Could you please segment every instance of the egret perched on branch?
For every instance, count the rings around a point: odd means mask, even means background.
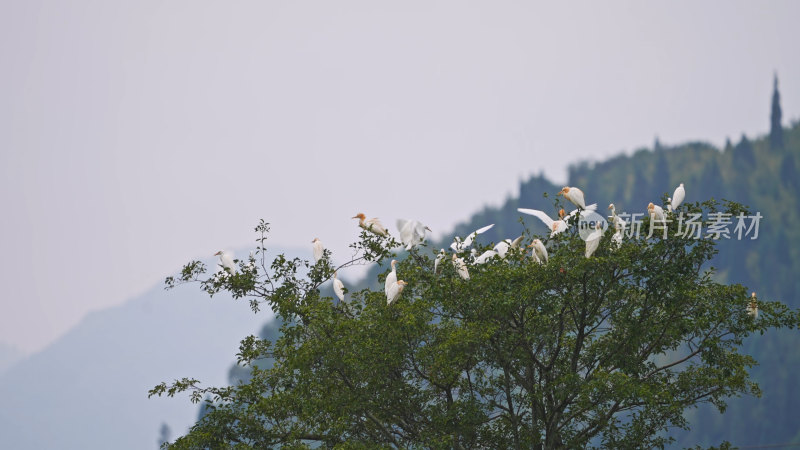
[[[425,240],[426,235],[426,231],[431,232],[430,228],[418,221],[413,220],[397,219],[397,227],[400,233],[400,239],[403,244],[406,244],[406,250],[410,250],[412,247],[421,243]]]
[[[582,209],[587,209],[585,203],[584,196],[583,192],[579,189],[574,187],[565,187],[556,195],[563,195],[565,198],[576,206]]]
[[[586,237],[586,242],[585,257],[589,259],[597,249],[603,234],[602,229],[602,223],[597,223],[594,230]]]
[[[396,270],[395,266],[397,262],[396,260],[392,260],[390,264],[391,266],[391,271],[387,275],[385,281],[385,292],[388,297],[391,288],[397,281],[397,277]]]
[[[458,258],[454,253],[452,256],[452,260],[457,272],[462,279],[467,280],[470,278],[468,270],[462,258]]]
[[[675,190],[672,197],[671,197],[669,206],[669,210],[672,211],[676,210],[682,203],[685,198],[685,190],[684,185],[682,182]]]
[[[655,205],[652,202],[648,204],[647,210],[648,208],[648,213],[652,220],[656,221],[665,222],[665,215],[662,207]]]
[[[318,239],[320,238],[316,238],[312,241],[313,247],[313,255],[315,263],[322,259],[324,254],[324,248],[322,242]]]
[[[615,205],[611,203],[608,208],[612,211],[611,221],[614,226],[615,232],[611,239],[616,248],[618,248],[622,245],[623,233],[627,226],[627,224],[625,220],[619,217],[616,213]]]
[[[519,237],[512,241],[511,239],[506,239],[500,242],[495,246],[493,250],[499,255],[501,259],[505,259],[507,252],[511,249],[518,248],[523,239],[523,236],[519,236]]]
[[[755,292],[752,292],[750,300],[746,310],[748,315],[754,318],[758,318],[758,304],[756,294]]]
[[[617,215],[615,206],[612,202],[607,209],[610,209],[612,214],[610,218],[611,218],[612,223],[617,229],[621,228],[624,229],[627,225],[626,221]]]
[[[408,283],[402,280],[399,280],[394,283],[389,289],[386,294],[387,298],[387,306],[391,305],[394,302],[398,299],[402,292],[404,288]]]
[[[215,256],[219,256],[219,264],[224,270],[232,275],[236,273],[236,267],[234,261],[233,255],[226,251],[219,251],[213,255]]]
[[[366,221],[366,216],[362,213],[358,213],[357,215],[351,218],[358,218],[360,227],[375,234],[382,236],[388,236],[388,233],[385,227],[383,226],[378,218],[373,218]]]
[[[534,216],[540,219],[551,232],[550,237],[552,237],[566,230],[567,228],[567,223],[563,219],[564,215],[564,211],[562,208],[559,212],[559,220],[552,220],[545,212],[538,210],[523,208],[517,208],[518,212]]]
[[[434,273],[436,274],[438,270],[438,267],[444,260],[446,253],[445,249],[441,249],[437,256],[436,257],[434,263]]]
[[[494,250],[487,250],[479,256],[475,258],[474,263],[476,265],[483,264],[489,260],[491,258],[497,255],[499,253]]]
[[[481,234],[487,231],[495,225],[493,224],[486,226],[481,228],[471,233],[462,240],[462,239],[457,236],[455,237],[454,241],[450,246],[452,250],[456,252],[460,252],[464,250],[470,246],[477,235]]]
[[[597,206],[596,204],[587,205],[584,210],[575,210],[567,215],[562,208],[559,211],[559,219],[557,220],[551,219],[547,214],[542,211],[538,210],[523,208],[517,208],[518,212],[534,216],[540,219],[551,231],[550,238],[564,231],[568,228],[567,222],[579,212],[581,217],[587,217],[590,211],[596,210]]]
[[[537,262],[545,264],[548,262],[548,253],[546,248],[540,239],[534,239],[532,243],[528,246],[532,249],[532,255],[536,257]]]
[[[344,302],[344,286],[342,282],[337,277],[337,273],[335,270],[333,277],[333,290],[336,296],[339,298],[340,302]]]

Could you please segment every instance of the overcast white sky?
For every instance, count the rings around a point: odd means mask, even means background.
[[[722,144],[726,136],[753,135],[767,131],[773,70],[779,72],[785,120],[797,118],[800,105],[799,2],[704,1],[662,2],[534,2],[216,1],[0,0],[0,270],[0,340],[27,352],[39,350],[77,323],[87,312],[120,303],[153,285],[194,257],[206,257],[221,249],[251,246],[259,217],[274,223],[273,242],[283,246],[307,246],[317,236],[341,258],[357,233],[355,213],[378,216],[393,229],[396,217],[420,219],[441,234],[484,204],[497,204],[517,190],[518,180],[543,170],[554,181],[563,181],[567,164],[586,158],[597,159],[650,144],[657,134],[665,144],[700,139]]]

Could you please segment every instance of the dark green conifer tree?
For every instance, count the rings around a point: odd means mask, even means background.
[[[771,114],[771,119],[770,138],[769,140],[771,149],[783,149],[783,131],[781,123],[782,117],[782,113],[780,105],[780,96],[778,88],[778,81],[777,74],[775,74],[774,81],[774,87],[772,99]]]

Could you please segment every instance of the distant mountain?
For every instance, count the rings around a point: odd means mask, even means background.
[[[228,368],[234,360],[241,339],[247,335],[262,333],[271,313],[268,309],[254,315],[245,299],[236,301],[224,295],[215,296],[211,299],[191,284],[166,291],[160,285],[120,306],[89,314],[67,334],[44,350],[18,363],[0,376],[0,447],[11,449],[77,448],[84,449],[156,449],[162,422],[169,425],[174,438],[185,431],[197,419],[197,406],[190,403],[186,395],[175,398],[147,398],[147,391],[158,383],[186,376],[197,378],[205,385],[225,385],[228,378]],[[286,256],[302,254],[292,250]]]
[[[15,348],[3,343],[0,343],[0,375],[1,375],[23,357],[23,354]]]

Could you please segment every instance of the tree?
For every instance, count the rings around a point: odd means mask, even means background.
[[[760,392],[747,373],[757,361],[739,351],[744,337],[778,327],[796,327],[798,314],[778,302],[759,300],[759,318],[747,315],[748,293],[743,286],[716,283],[705,265],[715,253],[715,240],[678,236],[678,220],[669,223],[669,238],[629,238],[617,249],[611,245],[612,226],[607,230],[595,255],[586,259],[574,219],[569,230],[551,239],[541,237],[551,252],[548,264],[539,264],[514,249],[502,260],[496,258],[477,266],[466,253],[471,278],[463,280],[448,259],[435,274],[430,253],[416,247],[397,267],[398,278],[409,282],[400,299],[388,307],[383,290],[348,292],[345,303],[334,303],[327,282],[335,269],[391,258],[398,242],[363,231],[353,247],[358,256],[337,268],[332,267],[329,252],[316,264],[279,255],[266,265],[267,223],[258,226],[259,244],[254,257],[238,263],[238,273],[205,275],[206,267],[197,260],[186,265],[178,278],[167,278],[167,286],[196,281],[210,295],[226,289],[237,298],[248,298],[255,311],[267,304],[282,322],[280,337],[272,341],[253,336],[243,339],[237,361],[252,370],[248,382],[228,387],[201,387],[196,379],[187,378],[152,388],[150,395],[174,395],[187,390],[195,403],[210,394],[207,413],[173,448],[364,447],[496,448],[657,447],[670,441],[664,430],[688,426],[682,414],[686,408],[708,402],[724,410],[726,397]],[[717,213],[719,206],[712,201],[681,206],[682,213]],[[268,368],[253,363],[266,357],[275,362]],[[725,210],[736,215],[742,207],[729,202]]]
[[[783,131],[781,123],[782,119],[782,113],[780,103],[780,96],[778,88],[778,81],[777,74],[774,75],[774,86],[772,100],[770,121],[771,123],[769,140],[771,149],[783,149]]]
[[[164,422],[162,422],[159,433],[159,437],[158,442],[159,448],[169,443],[170,439],[171,431],[169,426]]]
[[[756,164],[755,153],[752,144],[745,134],[743,133],[740,140],[733,149],[733,162],[738,171],[752,170],[752,165]]]

